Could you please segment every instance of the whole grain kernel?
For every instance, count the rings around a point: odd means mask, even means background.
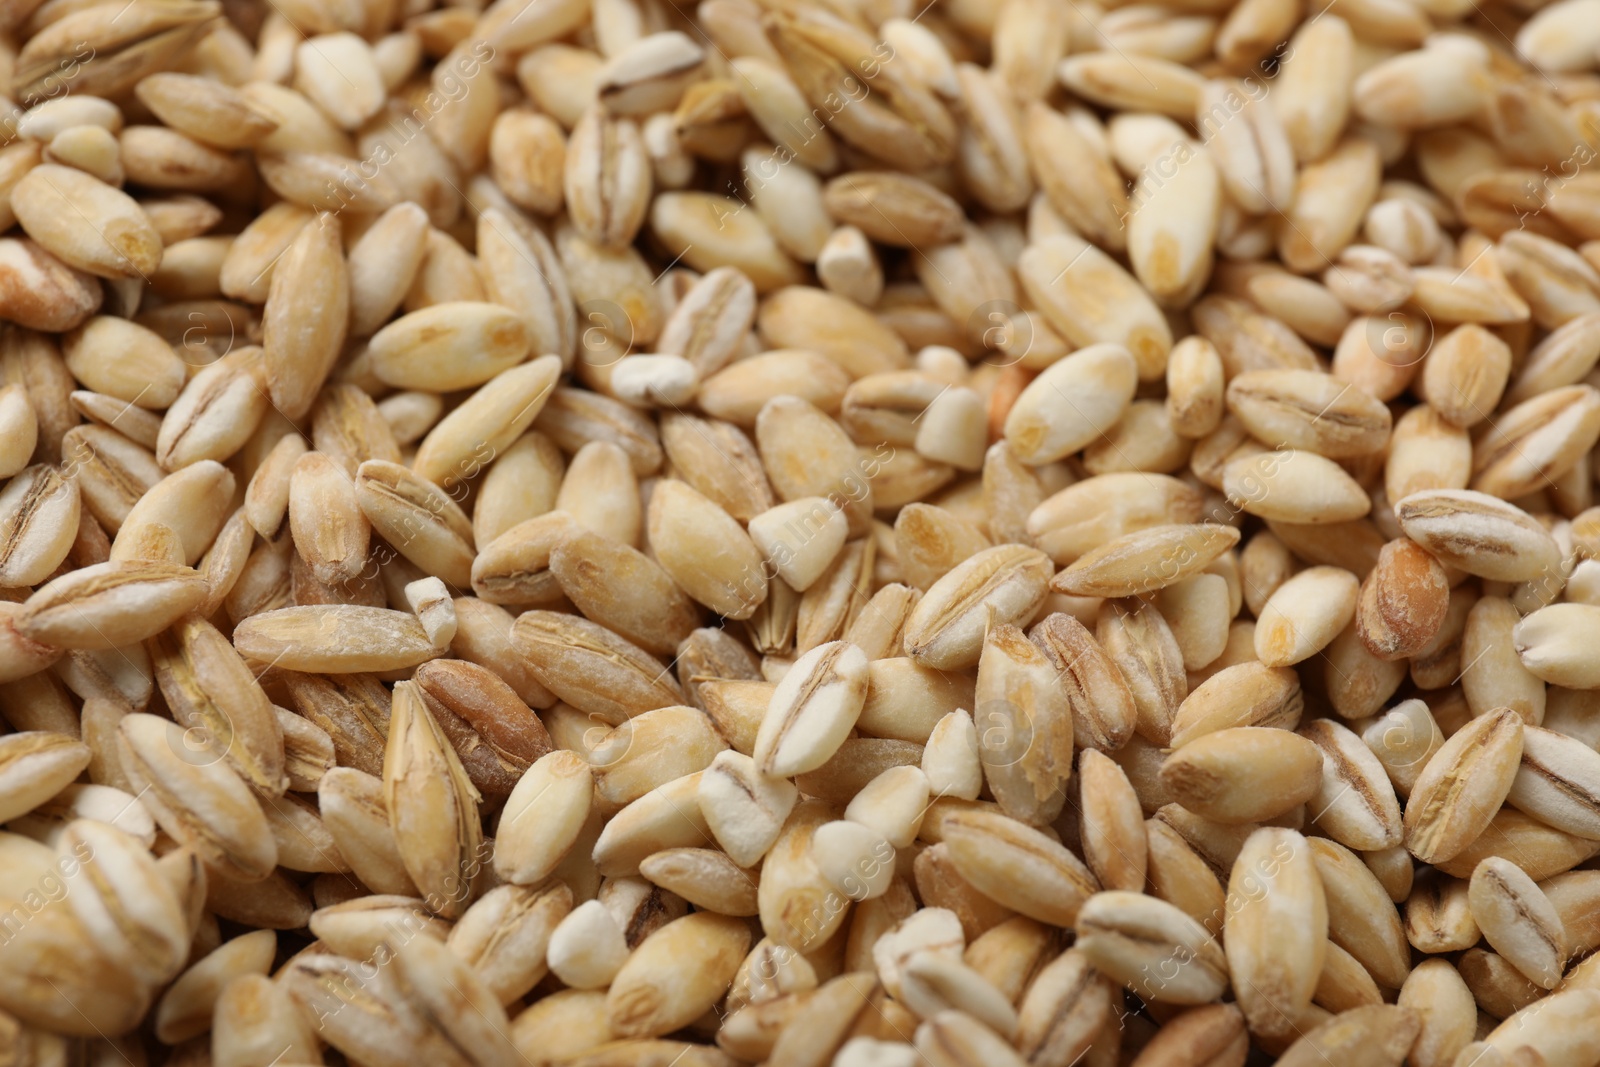
[[[1068,564],[1101,544],[1149,526],[1198,522],[1202,516],[1202,497],[1196,489],[1173,477],[1157,474],[1123,472],[1098,475],[1066,486],[1044,498],[1027,517],[1027,532],[1034,542],[1057,563]]]
[[[1097,894],[1086,901],[1077,918],[1078,940],[1076,944],[1104,974],[1157,1001],[1180,1004],[1204,1004],[1219,996],[1226,982],[1227,964],[1220,945],[1205,931],[1204,927],[1172,905],[1140,893],[1114,890]],[[1182,961],[1152,981],[1152,961],[1169,957]]]
[[[1467,611],[1460,642],[1461,662],[1457,678],[1469,709],[1475,716],[1502,707],[1510,708],[1528,723],[1536,724],[1542,719],[1548,693],[1543,680],[1531,672],[1519,656],[1516,641],[1518,622],[1516,607],[1504,598],[1484,595],[1476,600]]]
[[[1228,382],[1228,406],[1255,436],[1274,447],[1307,449],[1332,458],[1369,453],[1381,448],[1390,428],[1389,412],[1371,396],[1332,377],[1311,370],[1250,370]]]
[[[1119,419],[1131,399],[1137,382],[1137,366],[1125,347],[1109,344],[1085,348],[1049,367],[1025,389],[1005,420],[1005,437],[1023,461],[1032,465],[1056,460],[1097,440]]]
[[[1313,452],[1284,450],[1262,453],[1230,462],[1223,471],[1223,489],[1230,503],[1250,514],[1273,520],[1317,525],[1354,520],[1365,516],[1371,507],[1370,499],[1358,484],[1335,463]]]
[[[937,580],[913,609],[905,624],[904,638],[907,653],[927,666],[944,669],[975,665],[982,649],[985,629],[999,622],[1022,622],[1032,615],[1044,598],[1051,565],[1041,552],[1019,546],[1001,546],[977,553]]]
[[[768,579],[760,553],[748,534],[721,507],[683,482],[665,481],[658,484],[651,495],[648,522],[650,540],[664,569],[696,600],[731,618],[748,618],[768,595]]]
[[[1429,554],[1409,540],[1402,539],[1385,544],[1376,566],[1363,583],[1357,610],[1356,621],[1363,641],[1374,654],[1386,659],[1396,659],[1417,653],[1433,639],[1444,623],[1450,599],[1447,576],[1442,566]]]
[[[1264,828],[1252,832],[1231,868],[1228,885],[1227,937],[1224,944],[1231,979],[1240,995],[1240,1006],[1251,1029],[1265,1036],[1293,1034],[1296,1020],[1311,1002],[1325,955],[1329,917],[1326,898],[1306,839],[1290,829]]]
[[[1064,806],[1075,732],[1074,716],[1064,693],[1055,684],[1055,669],[1049,658],[1014,627],[1004,626],[993,629],[984,642],[972,715],[979,730],[979,753],[986,779],[1001,810],[1028,823],[1045,823]]]
[[[1263,606],[1255,633],[1256,654],[1268,666],[1286,666],[1301,662],[1329,645],[1352,618],[1357,606],[1359,587],[1354,575],[1338,567],[1318,566],[1302,571],[1278,587]]]
[[[1416,781],[1406,807],[1406,847],[1426,862],[1451,859],[1483,831],[1510,789],[1519,765],[1522,748],[1522,721],[1512,710],[1503,708],[1475,719],[1454,734],[1428,759]]]
[[[1174,797],[1192,812],[1225,823],[1265,822],[1312,798],[1322,779],[1322,757],[1316,746],[1289,731],[1247,727],[1224,729],[1193,740],[1170,756],[1161,768],[1161,780]]]
[[[1523,666],[1542,681],[1575,689],[1591,689],[1597,680],[1577,649],[1584,647],[1600,622],[1593,604],[1552,604],[1529,615],[1513,629],[1513,641]]]
[[[1153,526],[1110,540],[1072,562],[1051,581],[1052,590],[1082,596],[1124,597],[1166,588],[1204,569],[1239,541],[1238,530],[1218,523]]]
[[[1493,857],[1482,860],[1474,870],[1469,884],[1468,899],[1473,915],[1486,940],[1524,976],[1541,988],[1549,989],[1559,982],[1565,961],[1564,934],[1561,920],[1550,901],[1521,868],[1504,858]]]

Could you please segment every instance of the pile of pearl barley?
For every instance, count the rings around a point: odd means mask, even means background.
[[[1173,6],[1030,0],[498,0],[0,0],[0,484],[0,1063],[192,1067],[1244,1067],[1593,1067],[1600,1062],[1600,471],[1600,0],[1174,0]]]

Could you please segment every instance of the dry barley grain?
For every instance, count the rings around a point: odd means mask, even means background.
[[[1541,988],[1552,989],[1560,980],[1565,962],[1564,933],[1560,917],[1549,900],[1520,867],[1500,857],[1490,857],[1479,863],[1472,873],[1468,891],[1469,907],[1486,940],[1524,976]]]
[[[977,553],[938,580],[913,609],[905,624],[905,648],[913,658],[938,669],[972,665],[977,661],[988,625],[1024,621],[1033,614],[1044,597],[1050,566],[1043,554],[1020,546],[1000,546]]]
[[[270,397],[288,416],[297,417],[307,412],[339,354],[347,331],[349,291],[348,272],[340,250],[336,219],[324,214],[306,222],[277,263],[266,302],[263,325],[263,339]],[[315,308],[315,314],[307,313],[308,305]]]
[[[236,773],[219,759],[223,750],[203,734],[189,735],[172,723],[147,715],[128,715],[118,726],[118,749],[124,771],[138,788],[165,830],[177,840],[190,847],[218,871],[241,881],[258,881],[273,872],[278,851],[259,803]]]
[[[1268,1036],[1294,1032],[1294,1020],[1310,1002],[1325,954],[1329,918],[1323,888],[1314,866],[1307,841],[1293,830],[1265,828],[1253,832],[1233,865],[1229,880],[1225,946],[1228,968],[1246,1018],[1253,1031]]]
[[[1511,709],[1501,708],[1474,720],[1451,736],[1427,761],[1413,788],[1405,812],[1407,847],[1426,862],[1449,860],[1483,831],[1509,791],[1522,752],[1522,721]]]

